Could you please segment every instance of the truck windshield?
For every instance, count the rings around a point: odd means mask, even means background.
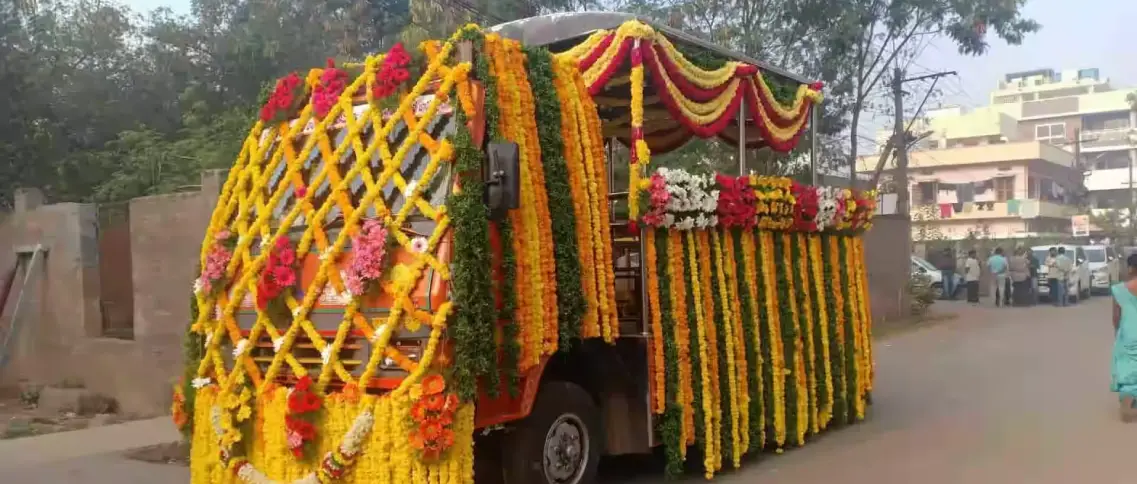
[[[1032,251],[1035,258],[1041,263],[1043,263],[1049,255],[1048,249],[1033,249]]]
[[[422,179],[430,158],[430,152],[420,143],[415,142],[403,159],[398,172],[408,185],[412,183],[426,184],[421,198],[435,208],[444,203],[450,189],[450,163],[442,163],[437,173],[427,180]],[[450,136],[455,131],[454,118],[449,109],[440,109],[438,114],[428,122],[425,132],[436,141]],[[405,195],[391,180],[383,185],[379,199],[392,213],[397,213],[405,203]],[[434,230],[435,222],[415,207],[410,210],[405,227],[417,233],[427,235]],[[313,180],[324,167],[324,160],[320,150],[313,149],[299,175],[305,180]],[[332,238],[343,224],[344,214],[338,204],[328,211],[322,222]],[[314,190],[312,205],[317,208],[321,207],[331,194],[333,181],[328,176],[317,186],[307,188]],[[348,183],[348,194],[354,206],[359,206],[367,187],[363,177],[357,175]],[[409,131],[405,122],[399,121],[388,136],[388,145],[393,152],[402,143]],[[350,147],[342,154],[337,167],[339,176],[346,175],[356,160],[356,150]],[[296,202],[290,190],[274,208],[274,218],[281,219]],[[369,171],[376,182],[383,170],[379,149],[374,149],[371,155]],[[331,144],[333,149],[342,143],[348,132],[341,128],[329,130]],[[374,141],[374,131],[369,124],[360,134],[364,149]],[[280,163],[271,175],[268,186],[274,186],[285,171],[285,163]],[[306,216],[302,215],[293,221],[293,230],[299,232],[310,223]],[[308,136],[299,136],[293,141],[298,152]],[[375,206],[368,206],[365,217],[373,217],[377,215]],[[266,150],[267,155],[274,150]]]
[[[1097,263],[1106,262],[1106,253],[1104,249],[1086,249],[1085,252],[1088,262]]]

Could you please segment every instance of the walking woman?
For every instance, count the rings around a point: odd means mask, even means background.
[[[1111,390],[1119,395],[1121,419],[1125,422],[1137,421],[1137,254],[1132,254],[1127,259],[1127,280],[1113,285],[1111,291],[1114,299],[1113,310],[1113,323],[1115,335],[1111,373]]]

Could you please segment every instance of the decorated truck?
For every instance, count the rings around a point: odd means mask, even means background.
[[[710,478],[723,469],[738,468],[747,454],[801,446],[825,429],[863,419],[873,380],[870,313],[862,238],[876,208],[873,194],[745,173],[747,153],[762,147],[783,153],[795,149],[822,97],[822,87],[672,29],[624,14],[583,13],[535,17],[487,29],[465,26],[447,40],[423,42],[419,61],[399,44],[384,54],[288,75],[277,81],[224,184],[204,238],[186,340],[186,370],[174,396],[174,420],[191,441],[192,483],[466,483],[483,482],[575,484],[593,482],[602,455],[663,452],[669,476],[694,467]],[[734,173],[713,173],[652,163],[693,138],[714,138],[740,149]]]

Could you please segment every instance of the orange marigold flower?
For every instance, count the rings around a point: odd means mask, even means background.
[[[415,431],[411,433],[409,440],[412,447],[418,450],[422,450],[426,447],[426,442],[422,433],[418,431]]]
[[[446,399],[443,395],[437,394],[433,394],[435,395],[430,395],[424,398],[421,402],[424,402],[427,409],[428,410],[436,412],[442,411],[446,403]]]
[[[440,436],[438,440],[440,447],[445,448],[451,447],[454,443],[454,433],[449,429],[443,429]]]
[[[425,405],[422,401],[418,401],[412,406],[411,411],[411,415],[415,422],[422,423],[426,419],[427,415],[427,410]]]
[[[448,394],[446,398],[443,410],[447,412],[453,412],[457,410],[460,402],[456,394]]]
[[[437,441],[442,434],[444,429],[438,422],[427,422],[420,425],[418,434],[425,440],[429,442]]]
[[[426,395],[433,395],[440,394],[444,391],[446,387],[444,378],[440,375],[434,374],[436,375],[431,375],[425,378],[422,383],[423,393]]]

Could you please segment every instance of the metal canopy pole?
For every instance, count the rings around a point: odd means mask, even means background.
[[[814,103],[811,109],[810,118],[810,136],[811,140],[810,157],[811,185],[818,186],[819,177],[817,168],[818,148],[818,134],[817,123],[819,111],[819,104]],[[856,175],[855,172],[850,174],[850,184]]]
[[[746,166],[746,114],[745,103],[740,103],[737,118],[739,122],[739,139],[738,146],[739,150],[738,159],[738,175],[742,176],[746,174],[745,168]]]

